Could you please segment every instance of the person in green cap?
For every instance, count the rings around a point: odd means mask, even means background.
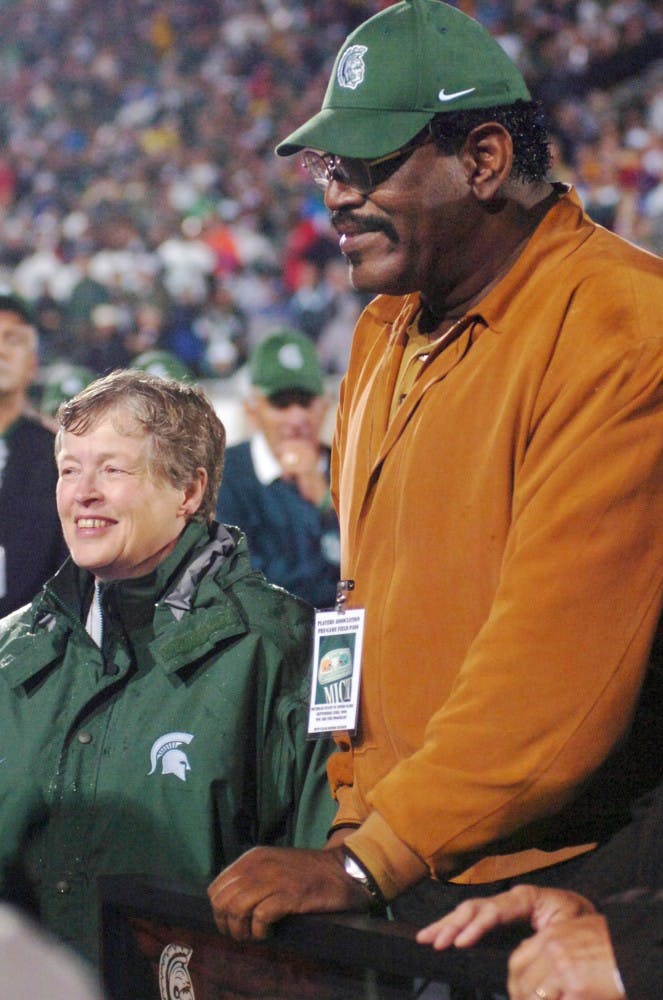
[[[217,503],[217,520],[239,525],[247,535],[252,563],[270,580],[320,608],[333,607],[339,574],[340,548],[338,521],[331,501],[329,485],[330,448],[321,441],[321,431],[329,405],[314,342],[298,330],[282,329],[261,339],[250,357],[249,370],[250,386],[243,406],[253,430],[251,438],[227,449],[225,472]]]
[[[135,369],[147,372],[158,377],[175,379],[181,381],[192,380],[192,375],[184,363],[173,353],[165,350],[153,349],[141,353],[131,360],[129,367]]]
[[[299,154],[323,194],[356,290],[377,295],[359,318],[340,398],[332,460],[332,493],[339,512],[346,609],[365,616],[359,716],[354,732],[339,732],[328,770],[338,809],[326,850],[304,853],[258,849],[222,871],[208,889],[218,928],[238,938],[264,935],[270,923],[289,912],[359,910],[387,901],[396,915],[420,925],[439,917],[467,896],[525,881],[553,885],[569,877],[584,855],[627,820],[630,800],[659,778],[663,722],[647,662],[663,600],[663,262],[594,224],[574,191],[551,180],[546,127],[518,69],[480,23],[439,0],[404,0],[365,21],[346,39],[337,56],[321,110],[276,147],[279,155]]]
[[[58,361],[52,363],[44,370],[39,408],[41,414],[53,428],[57,429],[55,418],[56,413],[60,405],[75,395],[94,380],[95,374],[91,369],[65,361]]]

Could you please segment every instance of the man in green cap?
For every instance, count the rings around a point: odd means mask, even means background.
[[[358,320],[339,407],[332,462],[332,491],[340,520],[346,608],[364,616],[361,696],[355,729],[334,734],[339,748],[327,768],[339,810],[325,851],[253,851],[221,873],[209,889],[218,927],[237,937],[264,935],[270,922],[289,912],[361,909],[386,899],[396,914],[419,924],[439,916],[465,896],[525,881],[553,885],[568,877],[597,842],[627,821],[629,799],[658,776],[663,725],[647,666],[663,593],[663,335],[660,318],[663,263],[594,224],[571,188],[548,180],[549,154],[545,125],[517,68],[479,23],[439,0],[404,0],[358,26],[338,53],[321,110],[276,148],[281,156],[303,151],[303,160],[323,194],[356,290],[377,295]]]
[[[280,329],[262,339],[253,351],[249,365],[250,388],[243,404],[253,432],[250,439],[227,449],[225,465],[226,471],[218,497],[217,519],[241,526],[248,538],[252,566],[261,570],[270,582],[276,583],[320,608],[333,606],[339,574],[340,548],[338,520],[332,504],[329,486],[330,449],[320,438],[329,403],[314,342],[298,330]]]

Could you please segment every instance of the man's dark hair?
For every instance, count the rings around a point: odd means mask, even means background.
[[[539,181],[545,178],[551,166],[551,155],[547,119],[539,102],[518,100],[514,104],[436,114],[430,124],[431,135],[438,146],[444,153],[453,154],[458,152],[470,131],[479,125],[492,121],[500,124],[510,133],[513,143],[514,159],[512,175],[523,180]]]

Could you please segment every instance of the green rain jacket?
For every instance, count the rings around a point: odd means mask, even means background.
[[[31,605],[5,618],[0,625],[0,854],[4,897],[31,907],[46,926],[94,962],[98,952],[96,879],[100,874],[141,873],[171,879],[200,888],[243,851],[259,843],[319,847],[324,841],[334,810],[324,772],[328,743],[306,740],[307,695],[312,609],[250,568],[245,539],[237,529],[191,523],[173,552],[149,577],[109,583],[103,586],[104,636],[101,650],[88,636],[84,624],[91,598],[93,577],[68,560]]]

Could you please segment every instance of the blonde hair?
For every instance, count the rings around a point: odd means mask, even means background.
[[[57,430],[55,444],[56,456],[60,451],[63,431],[79,434],[86,433],[101,417],[112,411],[118,432],[132,436],[137,426],[149,439],[150,472],[157,479],[165,480],[178,489],[186,488],[195,481],[197,468],[205,468],[207,475],[207,482],[201,503],[192,519],[200,521],[210,521],[215,517],[217,495],[223,470],[226,436],[224,427],[203,389],[199,385],[160,377],[136,369],[118,370],[91,383],[71,399],[61,404],[56,413]]]

